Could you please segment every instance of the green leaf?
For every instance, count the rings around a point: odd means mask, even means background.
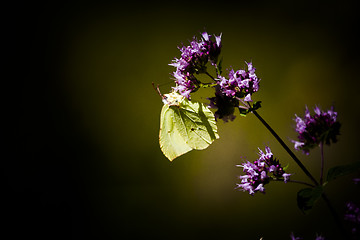
[[[284,168],[283,166],[283,170],[286,171],[288,169],[289,165],[288,163]]]
[[[308,214],[310,212],[314,205],[321,196],[323,192],[323,188],[322,186],[318,186],[314,188],[307,188],[300,190],[297,194],[297,203],[299,208],[304,214]]]
[[[328,170],[327,177],[327,181],[330,181],[335,179],[338,177],[342,176],[355,172],[360,169],[360,161],[358,161],[347,165],[343,165],[334,167]]]
[[[190,101],[175,92],[169,94],[165,94],[166,103],[162,109],[160,119],[160,128],[159,139],[160,147],[165,156],[171,161],[177,157],[182,155],[194,149],[199,150],[207,148],[214,140],[219,138],[217,131],[217,127],[214,115],[204,104],[196,101]]]
[[[246,116],[249,112],[249,109],[247,109],[239,107],[239,112],[241,116],[246,117]]]
[[[200,82],[199,87],[203,88],[214,87],[218,84],[216,83],[201,83]]]
[[[218,69],[220,76],[222,73],[222,69],[223,57],[222,57],[219,62],[217,66],[218,68]]]
[[[261,108],[261,101],[256,101],[255,103],[254,101],[253,107],[251,108],[252,112],[253,110],[257,110],[257,109]]]

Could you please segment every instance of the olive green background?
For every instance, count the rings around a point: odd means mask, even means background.
[[[275,3],[267,1],[226,2],[186,1],[155,3],[113,1],[98,3],[83,2],[21,3],[14,7],[14,15],[8,19],[12,48],[8,49],[11,54],[9,62],[15,66],[12,79],[15,91],[5,104],[10,106],[10,120],[15,123],[9,143],[14,146],[11,156],[4,166],[9,204],[9,226],[15,227],[14,234],[24,233],[48,239],[123,239],[147,238],[163,239],[288,239],[291,232],[306,239],[314,239],[317,232],[331,239],[338,239],[336,226],[324,202],[320,200],[310,215],[304,216],[296,206],[296,194],[303,186],[295,184],[273,183],[266,186],[266,193],[253,196],[234,189],[242,171],[234,165],[257,158],[258,147],[270,146],[275,156],[285,165],[289,164],[288,172],[293,173],[292,179],[308,181],[306,177],[255,116],[239,117],[228,123],[218,122],[220,138],[204,151],[193,151],[170,162],[161,153],[158,142],[159,120],[162,104],[161,99],[151,86],[152,81],[159,84],[162,92],[167,93],[173,85],[170,74],[175,69],[168,65],[174,57],[179,57],[178,46],[205,30],[212,34],[222,34],[223,68],[244,68],[244,61],[252,61],[261,80],[259,92],[253,95],[253,99],[263,101],[263,107],[258,111],[289,146],[296,136],[294,114],[302,115],[306,104],[310,108],[316,105],[326,109],[333,104],[342,125],[338,143],[325,148],[326,169],[358,160],[359,108],[358,53],[357,8],[349,1],[284,1]],[[344,212],[345,202],[351,200],[359,202],[358,189],[352,182],[353,174],[328,185],[326,191],[341,217]],[[314,149],[310,155],[296,154],[318,179],[320,168],[319,149]],[[213,92],[209,89],[193,94],[194,98],[206,103]]]

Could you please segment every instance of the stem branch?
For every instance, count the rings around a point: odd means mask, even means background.
[[[215,78],[210,74],[206,71],[205,70],[205,74],[211,78],[212,80],[216,82]]]
[[[293,159],[307,176],[308,176],[315,185],[316,186],[320,184],[316,181],[316,180],[301,162],[278,135],[263,118],[254,110],[253,112],[254,114],[263,124],[271,133],[281,145]]]
[[[312,184],[306,182],[294,180],[288,180],[287,182],[300,184],[308,186],[313,188],[316,187]],[[277,180],[273,180],[276,181],[283,182],[283,180],[281,179],[275,179]]]
[[[343,226],[342,222],[339,217],[336,211],[329,200],[326,194],[324,193],[323,192],[322,197],[323,199],[326,203],[337,225],[343,237],[343,239],[349,239],[347,235],[348,235]]]
[[[263,124],[271,133],[282,146],[288,153],[299,166],[307,176],[311,179],[314,184],[314,185],[303,182],[295,181],[293,180],[289,182],[296,182],[298,183],[307,185],[312,187],[319,186],[319,184],[306,168],[296,156],[288,147],[283,141],[277,134],[264,119],[254,110],[255,111],[252,111],[254,114]],[[323,199],[326,203],[340,231],[344,238],[344,239],[348,239],[347,234],[343,227],[342,223],[336,211],[325,194],[323,192],[322,197]],[[324,159],[323,154],[323,148],[321,145],[322,151],[322,161],[323,162]],[[321,178],[323,173],[323,169],[322,170],[321,176]],[[322,167],[323,168],[323,164],[322,162]],[[322,181],[322,178],[319,180]]]
[[[323,180],[324,164],[324,151],[323,149],[324,145],[323,147],[323,142],[320,143],[321,159],[321,165],[320,180],[320,184],[323,184]]]

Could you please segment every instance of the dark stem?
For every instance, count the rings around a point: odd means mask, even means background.
[[[293,159],[303,171],[311,180],[315,185],[316,186],[320,184],[316,181],[316,180],[301,162],[278,135],[263,118],[254,110],[255,111],[252,111],[254,114],[263,124],[271,133],[281,145]]]
[[[310,178],[315,185],[316,186],[319,186],[319,184],[306,168],[295,155],[288,147],[283,141],[264,119],[254,110],[252,111],[254,114],[264,125],[272,134],[282,146],[294,160],[308,177]],[[323,192],[322,197],[326,203],[342,235],[343,235],[344,239],[348,239],[347,234],[343,227],[342,223],[337,213],[334,208],[325,194]],[[314,185],[311,185],[306,183],[304,184],[309,186],[314,187]]]
[[[312,184],[310,184],[306,182],[294,180],[289,180],[288,182],[296,183],[301,184],[315,188],[313,187],[316,187]]]
[[[325,193],[323,193],[322,196],[323,199],[326,203],[331,213],[331,214],[335,220],[336,224],[338,227],[342,235],[344,240],[346,239],[350,239],[348,237],[348,235],[343,226],[342,222],[339,217],[336,211],[327,197]]]
[[[216,81],[214,77],[206,71],[205,70],[205,74],[210,77],[213,81]]]
[[[323,147],[323,142],[320,143],[321,159],[321,165],[320,180],[320,184],[323,184],[323,180],[324,164],[324,151],[323,149],[324,145]]]
[[[308,186],[313,188],[316,187],[312,184],[306,182],[294,180],[288,180],[287,182],[300,184]],[[275,179],[277,180],[273,180],[276,181],[283,182],[283,180],[281,179]]]
[[[246,102],[242,99],[238,97],[234,97],[241,102],[244,106],[237,106],[244,109],[250,109],[251,107],[251,105],[247,102]]]
[[[214,66],[215,66],[216,75],[219,76],[219,73],[217,64],[215,62]]]

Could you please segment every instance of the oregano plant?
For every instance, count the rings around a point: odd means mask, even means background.
[[[352,173],[360,169],[360,162],[356,161],[349,165],[338,166],[330,169],[325,173],[324,145],[330,145],[336,143],[340,134],[341,125],[337,118],[338,114],[332,106],[330,110],[323,110],[315,106],[312,113],[306,106],[304,115],[295,115],[297,139],[292,140],[294,150],[301,151],[308,156],[314,148],[319,148],[321,153],[319,161],[321,166],[319,175],[315,178],[301,161],[275,131],[260,115],[258,111],[262,106],[260,101],[253,101],[253,95],[260,90],[260,80],[255,73],[256,69],[251,61],[245,63],[245,69],[228,69],[224,75],[222,64],[224,57],[220,57],[222,46],[222,34],[214,35],[203,32],[199,38],[195,37],[186,45],[179,46],[180,57],[173,60],[169,65],[176,69],[171,73],[175,84],[170,93],[162,95],[158,86],[153,85],[161,97],[164,104],[161,112],[159,141],[161,150],[170,161],[194,149],[199,150],[205,149],[215,140],[219,138],[216,122],[221,120],[225,122],[233,121],[237,114],[244,117],[248,114],[254,114],[257,118],[274,137],[305,174],[308,178],[308,182],[294,180],[292,174],[287,172],[287,166],[284,167],[268,145],[263,152],[259,147],[259,156],[254,162],[248,161],[235,166],[242,168],[243,175],[239,176],[240,183],[236,183],[236,189],[246,192],[251,195],[259,193],[265,193],[265,186],[274,181],[302,184],[304,188],[299,191],[296,198],[298,207],[304,214],[308,214],[321,197],[326,203],[344,239],[355,239],[359,236],[360,210],[355,203],[347,203],[348,209],[345,219],[351,220],[354,225],[351,233],[345,231],[340,218],[330,201],[325,192],[327,185],[339,177]],[[203,103],[192,100],[191,95],[201,88],[213,88],[213,95],[207,97],[208,103]],[[198,79],[201,74],[207,76],[208,81],[204,82]],[[300,239],[291,232],[290,239]],[[316,240],[327,239],[322,236],[316,236]]]

